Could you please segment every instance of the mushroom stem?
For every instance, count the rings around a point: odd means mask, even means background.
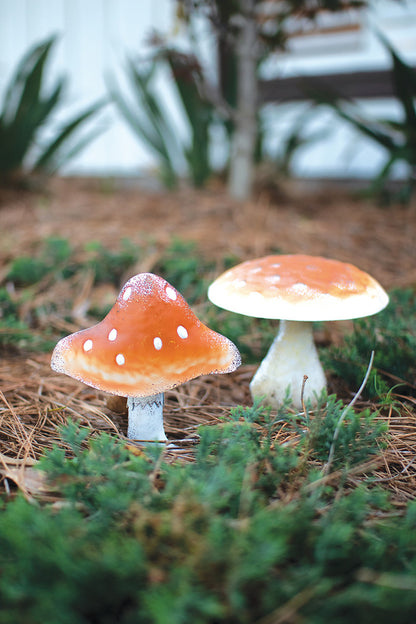
[[[128,411],[128,430],[127,435],[129,439],[133,439],[147,441],[163,442],[167,441],[163,424],[163,414],[164,396],[162,392],[158,394],[145,397],[128,397],[127,401]]]
[[[303,378],[307,376],[303,394],[303,399],[316,404],[316,395],[319,395],[326,386],[325,376],[315,347],[311,322],[286,321],[282,319],[279,326],[279,331],[270,348],[250,384],[250,389],[252,397],[264,398],[264,403],[273,407],[277,407],[282,404],[287,394],[288,387],[290,387],[289,395],[295,408],[302,409],[302,390]]]

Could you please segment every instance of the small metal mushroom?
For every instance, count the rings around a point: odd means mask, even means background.
[[[123,287],[113,307],[105,318],[93,327],[72,334],[60,340],[53,351],[51,362],[52,369],[73,377],[92,387],[114,394],[128,397],[128,438],[161,442],[166,441],[163,423],[163,395],[165,391],[203,374],[227,373],[236,369],[241,363],[240,355],[235,345],[228,339],[205,326],[195,315],[179,292],[164,279],[151,273],[141,273],[131,278]]]

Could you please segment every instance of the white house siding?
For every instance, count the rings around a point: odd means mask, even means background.
[[[67,75],[66,105],[54,123],[58,123],[107,94],[106,77],[111,74],[126,89],[123,66],[126,56],[146,55],[146,40],[154,29],[170,38],[178,37],[174,0],[0,0],[0,97],[20,57],[30,46],[56,32],[60,36],[51,58],[50,80],[61,74]],[[340,37],[296,39],[288,54],[274,56],[263,68],[264,77],[287,76],[299,74],[386,67],[387,60],[385,52],[371,29],[376,26],[386,34],[406,59],[416,63],[416,1],[374,0],[373,9],[362,16],[362,30]],[[295,160],[295,172],[302,175],[364,176],[371,175],[383,161],[384,153],[369,141],[357,135],[346,125],[335,121],[332,115],[326,113],[312,119],[308,129],[331,128],[327,138],[300,152]],[[154,158],[131,132],[114,107],[108,105],[97,120],[104,132],[64,170],[69,174],[135,175],[154,165]],[[270,153],[279,151],[280,137],[289,131],[292,120],[304,110],[303,103],[282,106],[268,106],[263,114],[268,131]],[[159,76],[159,84],[168,112],[182,135],[186,132],[172,86],[165,76]],[[396,103],[378,100],[363,104],[371,114],[399,114]],[[203,30],[198,42],[205,51],[210,49],[210,35]]]

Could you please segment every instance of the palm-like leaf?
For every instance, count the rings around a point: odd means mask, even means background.
[[[209,159],[209,130],[213,121],[214,111],[213,105],[202,97],[198,88],[198,82],[202,82],[201,70],[196,60],[186,55],[181,55],[171,50],[167,50],[164,55],[168,62],[186,115],[188,120],[191,132],[191,142],[184,150],[193,181],[195,186],[201,186],[212,173]]]
[[[17,170],[21,172],[37,140],[39,131],[49,120],[52,114],[57,108],[61,101],[65,81],[61,78],[57,80],[50,92],[45,95],[43,86],[45,69],[50,53],[56,40],[55,35],[34,46],[23,56],[6,90],[0,115],[0,174],[4,177]],[[55,170],[57,162],[62,162],[65,144],[78,129],[80,125],[94,114],[101,107],[102,103],[97,103],[70,121],[65,126],[50,142],[41,152],[36,161],[35,166],[36,170],[50,171]],[[67,157],[74,152],[72,148],[66,150]]]
[[[127,65],[127,72],[133,92],[138,104],[137,108],[132,109],[112,79],[109,82],[109,89],[113,99],[124,118],[139,138],[158,156],[160,164],[160,175],[163,182],[169,189],[177,184],[177,173],[175,165],[176,160],[182,157],[182,150],[174,134],[170,124],[166,121],[167,117],[160,105],[152,84],[152,80],[156,66],[154,61],[149,68],[144,68],[140,73],[133,61],[129,59]]]
[[[416,127],[416,111],[415,107],[416,87],[416,74],[415,70],[403,62],[389,42],[379,33],[379,37],[387,48],[391,56],[393,65],[392,75],[393,83],[397,98],[401,102],[405,115],[406,123],[411,126]]]
[[[75,144],[78,146],[67,147],[68,141],[82,124],[96,114],[107,102],[105,99],[94,104],[80,114],[77,115],[66,124],[60,132],[43,150],[34,165],[34,170],[38,170],[54,172],[60,167],[73,157],[90,141],[102,131],[97,129],[88,134],[88,140],[82,139]]]
[[[401,104],[403,111],[403,118],[399,120],[385,119],[372,120],[365,117],[355,103],[339,94],[328,90],[319,92],[315,91],[310,94],[317,103],[328,105],[343,119],[347,121],[360,132],[380,145],[388,151],[388,158],[373,182],[373,189],[380,191],[384,186],[395,163],[401,161],[407,163],[410,172],[406,184],[405,196],[410,197],[411,191],[415,183],[414,176],[416,165],[416,109],[415,105],[416,91],[416,71],[404,62],[391,45],[380,33],[379,37],[389,51],[392,61],[392,80],[397,99]]]
[[[36,46],[24,56],[6,92],[0,126],[0,166],[2,171],[12,170],[20,166],[31,145],[40,126],[44,124],[50,114],[57,104],[63,87],[63,80],[59,81],[50,95],[44,99],[41,94],[41,88],[45,64],[54,41],[53,37]]]

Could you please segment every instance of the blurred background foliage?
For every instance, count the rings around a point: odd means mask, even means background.
[[[312,96],[318,106],[322,104],[331,107],[339,117],[353,126],[357,131],[378,144],[386,151],[386,160],[368,188],[368,193],[385,201],[389,199],[388,183],[391,178],[392,169],[399,161],[406,165],[407,172],[396,194],[396,198],[405,203],[409,202],[413,194],[416,183],[416,70],[403,60],[387,39],[378,34],[390,57],[391,65],[391,77],[396,99],[401,109],[401,119],[373,119],[363,112],[358,103],[345,97],[341,94],[323,89],[319,92],[312,92]]]
[[[81,131],[83,127],[104,105],[104,101],[97,102],[72,118],[63,122],[48,140],[41,140],[41,131],[49,120],[58,113],[63,103],[65,82],[64,78],[59,78],[46,94],[45,86],[48,60],[57,39],[55,35],[31,47],[20,61],[6,89],[0,113],[0,183],[27,183],[36,177],[49,175],[54,173],[81,151],[102,130],[96,127],[86,133]]]

